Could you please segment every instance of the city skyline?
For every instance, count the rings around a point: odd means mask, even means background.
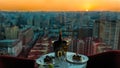
[[[18,0],[20,1],[16,0],[2,0],[0,1],[1,7],[0,5],[0,10],[15,11],[120,11],[120,6],[119,8],[120,4],[120,0],[108,0],[110,1],[104,0],[99,0],[101,1],[97,0]]]

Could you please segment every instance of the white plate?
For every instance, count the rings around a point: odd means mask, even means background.
[[[71,57],[74,57],[72,56],[76,54],[72,54],[73,55],[68,55],[66,59],[67,59],[68,62],[75,63],[83,63],[83,56],[80,57],[82,57],[81,60],[81,61],[72,60],[74,59]]]

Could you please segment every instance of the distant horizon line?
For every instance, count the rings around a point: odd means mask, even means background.
[[[82,10],[0,10],[0,12],[120,12],[120,11],[110,10],[88,10],[90,11]]]

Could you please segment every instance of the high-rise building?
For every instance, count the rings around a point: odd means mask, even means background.
[[[5,38],[5,33],[4,35],[5,30],[1,23],[0,24],[0,40],[6,39]]]
[[[102,38],[102,40],[106,43],[108,44],[106,45],[111,45],[113,49],[118,49],[118,41],[120,29],[120,23],[119,19],[110,19],[108,20],[105,18],[106,17],[101,14],[101,17],[103,18],[101,18],[95,22],[93,29],[94,30],[93,33],[94,38],[95,37]]]
[[[77,46],[76,50],[77,48],[77,53],[84,54],[84,46],[85,42],[81,39],[79,40],[78,38],[77,42]]]
[[[112,47],[110,46],[105,45],[107,44],[98,44],[97,46],[96,53],[100,53],[110,51],[112,50]]]
[[[85,42],[84,47],[84,54],[87,55],[92,55],[93,51],[92,45],[93,39],[92,37],[87,37],[86,39],[85,37],[84,44]]]
[[[96,54],[108,51],[112,50],[112,47],[105,44],[106,43],[100,42],[93,42],[93,47],[92,45],[93,50],[93,54]]]
[[[34,16],[33,20],[35,21],[33,21],[34,23],[35,28],[39,28],[40,24],[40,21],[39,16]]]
[[[0,54],[3,55],[17,56],[19,55],[22,50],[22,41],[21,41],[17,39],[18,40],[0,40]]]
[[[71,43],[69,47],[69,51],[73,52],[77,52],[77,39],[73,38],[75,39],[71,38],[72,39]]]
[[[92,55],[93,53],[93,38],[91,37],[87,37],[83,39],[79,39],[78,38],[77,43],[76,47],[73,48],[75,49],[77,53],[88,55]],[[74,46],[75,46],[75,45],[74,44]]]
[[[93,37],[100,38],[104,39],[105,33],[105,26],[106,20],[105,16],[101,13],[100,12],[100,17],[97,21],[96,19],[93,26]],[[108,22],[108,24],[109,24],[109,23]]]
[[[78,40],[77,41],[77,46],[73,48],[75,49],[77,53],[84,54],[89,56],[92,55],[97,54],[97,52],[98,46],[96,45],[104,43],[100,40],[101,39],[91,37],[86,37],[86,38]],[[75,46],[75,45],[74,44],[74,46]]]
[[[5,30],[5,38],[8,39],[17,39],[18,38],[19,30],[18,26],[13,26],[11,27],[6,27]]]
[[[117,17],[117,21],[115,29],[115,33],[113,34],[115,34],[114,41],[113,49],[119,49],[120,44],[119,46],[120,42],[120,15],[118,16]]]
[[[120,32],[119,34],[119,39],[118,44],[118,48],[120,51]]]
[[[19,35],[19,39],[21,39],[23,44],[23,46],[27,44],[32,40],[33,36],[34,32],[33,34],[33,29],[30,27],[24,27],[24,28],[20,30]]]
[[[34,26],[34,19],[32,15],[30,15],[27,20],[27,25],[32,26]]]

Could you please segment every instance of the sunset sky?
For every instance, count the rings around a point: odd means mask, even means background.
[[[120,11],[120,0],[0,0],[0,10],[7,10],[18,11],[16,10],[23,11]]]

